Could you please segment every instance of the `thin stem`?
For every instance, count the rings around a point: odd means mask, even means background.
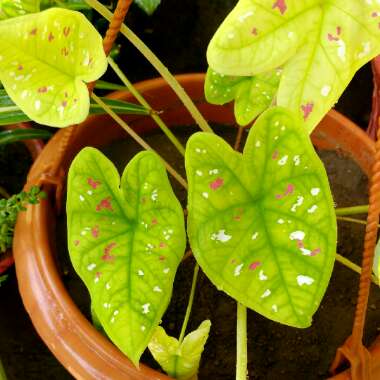
[[[2,363],[0,359],[0,380],[7,380],[7,377]]]
[[[239,125],[234,147],[234,149],[237,151],[239,151],[241,143],[242,135],[243,135],[244,127],[240,126]]]
[[[247,376],[247,365],[248,361],[247,354],[247,308],[241,304],[237,302],[237,349],[236,354],[237,352],[236,363],[236,380],[246,380]]]
[[[358,206],[342,208],[337,208],[335,211],[337,216],[357,215],[358,214],[367,214],[368,212],[369,206],[367,205],[362,205]]]
[[[194,270],[191,288],[189,299],[187,307],[185,316],[181,330],[179,340],[180,343],[182,343],[185,336],[186,331],[190,316],[194,299],[195,294],[196,284],[199,272],[199,266],[197,262],[194,269]]]
[[[108,106],[97,96],[93,93],[91,96],[97,104],[99,104],[123,129],[140,145],[145,149],[149,151],[152,151],[156,153],[153,148],[144,141],[127,123],[123,120]],[[187,190],[187,183],[183,177],[167,162],[163,158],[158,155],[166,167],[169,173]]]
[[[108,57],[108,61],[110,65],[120,79],[127,88],[132,94],[139,102],[143,106],[149,110],[152,118],[157,124],[160,128],[181,154],[183,157],[185,154],[185,149],[183,146],[171,131],[165,124],[161,118],[155,112],[149,104],[140,93],[133,85],[128,79],[115,62],[111,57]]]
[[[368,224],[367,223],[367,221],[359,219],[348,217],[344,217],[336,216],[337,220],[339,220],[354,223],[364,225]],[[380,228],[380,224],[378,224],[378,228]]]
[[[336,254],[336,260],[346,267],[359,274],[360,275],[362,271],[362,268],[359,266],[353,263],[349,260],[343,256],[337,253]],[[377,285],[379,285],[378,278],[377,280],[376,276],[372,275],[371,278],[372,282]]]
[[[212,132],[212,130],[205,119],[195,105],[189,96],[184,90],[175,78],[152,51],[147,47],[143,41],[124,24],[122,24],[120,32],[129,40],[152,65],[178,96],[201,129],[206,132]],[[110,11],[97,0],[85,0],[87,4],[88,4],[110,22],[113,15],[111,11]]]

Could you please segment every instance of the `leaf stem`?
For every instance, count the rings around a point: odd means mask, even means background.
[[[337,216],[337,220],[339,220],[354,223],[364,225],[368,224],[367,223],[367,221],[355,218],[345,217]],[[380,224],[378,224],[378,228],[380,228]]]
[[[91,96],[97,104],[99,104],[107,113],[109,115],[131,136],[135,141],[145,149],[149,151],[152,151],[158,154],[154,149],[141,138],[138,134],[107,105],[97,96],[93,93]],[[164,164],[168,171],[186,190],[187,188],[187,183],[183,177],[166,161],[159,155],[158,155]]]
[[[120,32],[129,40],[152,65],[178,96],[201,129],[206,132],[212,132],[212,130],[205,119],[195,105],[189,96],[184,90],[175,78],[151,50],[147,47],[143,41],[124,24],[122,24]],[[105,18],[109,21],[112,20],[113,13],[104,6],[97,0],[85,0],[87,4],[88,4]]]
[[[181,154],[183,157],[185,154],[185,149],[176,137],[166,125],[163,121],[139,92],[128,79],[116,63],[111,57],[108,57],[108,62],[119,78],[131,93],[139,102],[143,106],[149,110],[152,118]]]
[[[359,274],[360,275],[362,270],[363,269],[359,266],[355,264],[343,256],[338,253],[336,253],[336,260],[346,267]],[[379,285],[379,283],[376,277],[377,276],[372,275],[371,278],[372,282],[377,285]]]
[[[247,355],[247,308],[238,302],[237,305],[237,347],[236,354],[237,352],[236,363],[236,380],[246,380],[247,376],[247,364],[248,360]]]
[[[10,194],[6,191],[6,189],[1,186],[0,187],[0,196],[7,199],[10,198]]]
[[[185,336],[186,331],[190,316],[193,304],[195,294],[196,284],[199,272],[199,266],[197,262],[194,269],[194,271],[192,281],[191,289],[188,303],[185,316],[181,330],[179,340],[180,344],[182,343]]]
[[[0,380],[7,380],[7,376],[6,376],[4,368],[1,359],[0,362]]]
[[[335,211],[337,216],[357,215],[358,214],[367,214],[369,206],[367,205],[361,205],[359,206],[349,207],[341,208],[337,208]]]

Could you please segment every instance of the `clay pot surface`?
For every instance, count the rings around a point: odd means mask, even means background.
[[[138,370],[107,338],[100,334],[82,314],[74,303],[64,286],[57,269],[54,248],[54,226],[55,216],[52,197],[35,206],[29,208],[19,217],[15,231],[14,250],[20,292],[25,306],[38,333],[57,358],[75,378],[90,380],[110,379],[137,380],[149,379],[161,380],[170,378],[141,364]],[[106,116],[92,116],[72,131],[71,142],[67,144],[67,130],[60,130],[49,142],[31,169],[28,178],[28,186],[32,185],[45,174],[50,163],[59,160],[59,169],[65,174],[74,156],[85,146],[102,146],[122,137],[126,137],[125,132]],[[374,144],[360,128],[336,111],[330,111],[312,134],[313,143],[320,149],[336,150],[356,161],[363,171],[368,175],[373,162],[375,149]],[[155,110],[165,111],[160,115],[169,126],[179,126],[194,125],[194,121],[173,92],[162,79],[143,81],[136,86]],[[195,102],[202,113],[209,122],[232,125],[235,121],[231,104],[223,107],[210,105],[204,99],[204,74],[189,74],[177,76],[180,83]],[[132,115],[124,118],[138,133],[145,133],[157,127],[149,117]],[[128,92],[114,92],[112,98],[133,101],[133,97]],[[378,357],[380,379],[380,340],[374,347]],[[350,379],[349,371],[333,378],[341,380]],[[54,190],[53,186],[46,186],[47,191]],[[64,152],[61,156],[57,152]]]

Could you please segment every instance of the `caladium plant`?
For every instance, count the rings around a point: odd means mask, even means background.
[[[67,215],[68,221],[68,241],[70,256],[74,267],[88,288],[91,296],[92,307],[103,328],[115,344],[137,365],[163,315],[170,300],[175,272],[184,253],[186,241],[183,212],[180,204],[173,192],[160,159],[153,152],[142,152],[129,162],[121,178],[112,163],[98,151],[92,148],[86,148],[80,152],[71,165],[68,181]]]
[[[189,183],[188,213],[188,235],[193,252],[202,269],[214,284],[241,303],[271,319],[292,326],[304,328],[311,324],[311,317],[318,307],[329,282],[334,262],[337,233],[333,202],[325,169],[314,150],[301,122],[288,111],[281,108],[272,108],[263,114],[251,129],[243,154],[236,152],[222,139],[213,134],[197,133],[188,140],[186,152],[186,170]]]
[[[210,67],[220,74],[236,76],[255,76],[282,66],[283,72],[276,98],[277,104],[288,108],[303,117],[305,127],[310,133],[325,114],[336,102],[358,69],[380,53],[380,7],[378,1],[356,0],[240,0],[215,34],[209,46],[207,56]]]

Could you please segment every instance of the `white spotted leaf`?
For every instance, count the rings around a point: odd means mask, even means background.
[[[0,20],[11,18],[23,15],[30,13],[35,13],[40,11],[40,0],[0,0]]]
[[[102,46],[102,39],[100,35],[82,13],[64,9],[53,8],[40,13],[22,16],[0,22],[0,80],[11,98],[29,118],[41,124],[56,127],[63,127],[82,122],[88,115],[90,102],[86,82],[94,81],[106,71],[107,61]]]
[[[150,351],[155,359],[165,371],[169,375],[174,378],[180,380],[188,380],[197,375],[202,353],[210,332],[211,322],[208,320],[204,320],[196,330],[188,334],[181,343],[176,338],[168,336],[165,331],[161,326],[157,327],[151,341],[148,346]]]
[[[241,76],[251,76],[270,71],[281,65],[284,69],[277,96],[277,104],[289,108],[304,118],[307,130],[311,132],[325,114],[337,101],[357,70],[380,53],[380,5],[378,1],[363,0],[240,0],[222,24],[211,41],[208,50],[208,60],[210,67],[222,74]]]
[[[304,328],[310,326],[312,316],[317,309],[326,290],[332,271],[335,255],[337,232],[333,202],[326,172],[302,126],[302,122],[287,110],[278,107],[270,109],[261,115],[250,131],[243,154],[236,152],[218,136],[206,133],[197,133],[189,139],[186,149],[186,169],[189,185],[188,212],[188,234],[192,250],[203,271],[216,286],[244,305],[275,321],[292,326]]]
[[[233,100],[235,101],[234,108],[235,117],[238,124],[244,126],[249,124],[259,115],[271,106],[277,93],[280,80],[281,69],[274,70],[268,73],[261,74],[251,77],[245,77],[231,76],[220,74],[209,68],[206,75],[205,86],[205,94],[207,101],[213,104],[223,105]]]
[[[185,250],[186,240],[183,212],[179,202],[173,193],[164,167],[157,155],[151,152],[140,152],[128,164],[121,179],[115,167],[103,154],[92,148],[85,148],[77,155],[70,168],[68,182],[67,216],[68,222],[68,243],[71,260],[75,269],[88,288],[94,313],[111,340],[137,365],[141,355],[147,346],[167,307],[171,296],[175,273]]]
[[[149,15],[152,15],[159,5],[160,5],[161,1],[162,0],[134,0],[135,3],[144,11]]]

